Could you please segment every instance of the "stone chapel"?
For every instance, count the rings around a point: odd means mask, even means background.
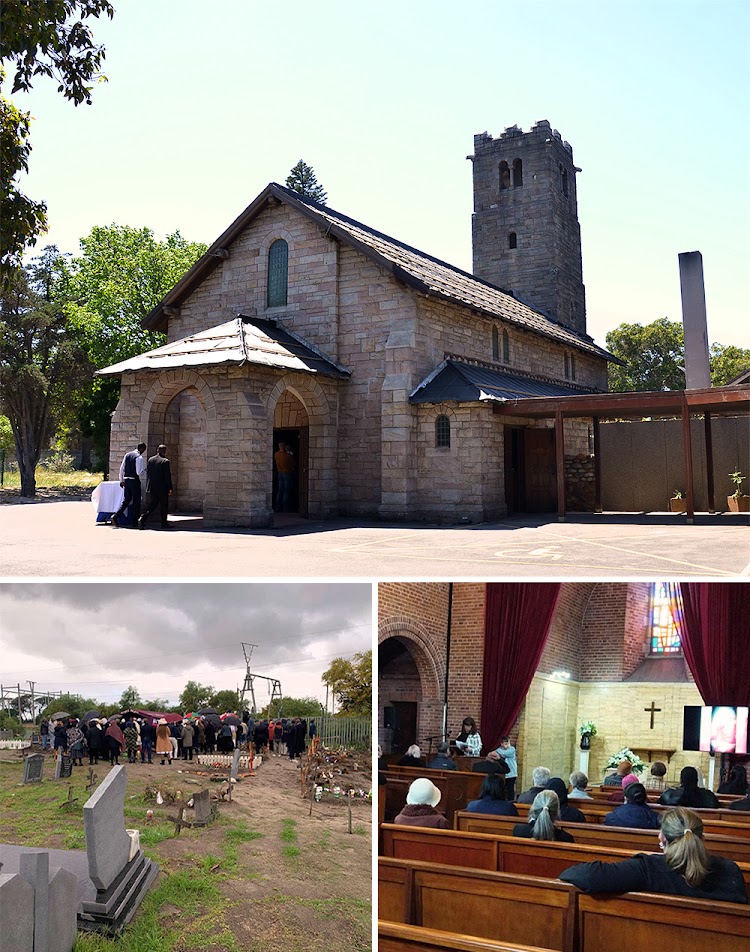
[[[167,444],[175,483],[173,509],[203,513],[205,525],[264,527],[272,524],[275,481],[273,454],[280,439],[288,444],[297,462],[291,509],[318,520],[342,515],[464,523],[496,519],[514,511],[551,511],[555,504],[555,437],[548,421],[495,415],[492,405],[530,396],[551,396],[606,391],[608,354],[587,335],[573,148],[544,120],[525,133],[513,126],[495,139],[485,132],[474,139],[473,276],[277,184],[268,185],[145,319],[143,326],[166,333],[167,344],[99,372],[121,377],[121,397],[112,420],[110,470],[115,472],[124,453],[143,439],[152,454],[159,443]],[[565,419],[565,467],[590,453],[587,421]]]
[[[695,765],[709,780],[709,754],[684,748],[685,707],[696,708],[705,704],[663,608],[664,584],[656,582],[562,582],[544,647],[512,727],[504,727],[518,749],[519,789],[531,787],[531,770],[540,765],[565,779],[580,766],[580,725],[591,720],[598,727],[587,756],[589,780],[596,785],[604,777],[608,758],[627,746],[647,764],[660,761],[668,765],[667,781],[677,783],[682,766]],[[455,738],[465,717],[475,718],[483,742],[496,747],[492,724],[482,720],[487,687],[486,610],[489,585],[482,583],[388,583],[378,585],[378,733],[385,754],[402,753],[414,742],[427,754],[446,734]],[[706,666],[738,668],[747,656],[747,600],[726,643],[717,636],[715,649],[707,655]],[[510,660],[498,657],[489,681],[500,678]],[[741,685],[742,698],[731,703],[747,705],[750,693],[747,682]],[[747,599],[747,588],[740,583],[725,583],[738,589],[738,595]],[[500,596],[516,583],[497,583]],[[715,783],[719,783],[720,757],[715,757]],[[750,769],[750,757],[737,755],[738,759]]]

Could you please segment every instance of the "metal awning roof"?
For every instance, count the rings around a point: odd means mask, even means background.
[[[549,381],[511,374],[504,370],[447,358],[410,394],[410,402],[416,404],[427,403],[493,401],[504,401],[542,397],[587,396],[581,389]]]
[[[281,327],[274,321],[239,315],[232,320],[181,339],[98,371],[98,375],[116,375],[121,373],[148,370],[158,371],[173,368],[250,364],[278,369],[299,371],[342,378],[350,377],[350,372],[332,361],[305,341]]]

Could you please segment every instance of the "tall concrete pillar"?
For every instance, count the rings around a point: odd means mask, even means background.
[[[686,389],[698,389],[711,388],[710,375],[706,309],[702,257],[699,251],[678,254],[680,275],[684,333]]]

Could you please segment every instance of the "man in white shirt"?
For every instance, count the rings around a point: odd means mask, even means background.
[[[146,443],[139,443],[136,449],[125,454],[122,461],[119,472],[119,479],[120,485],[124,490],[124,498],[120,508],[110,517],[110,522],[113,527],[118,527],[118,519],[129,506],[129,524],[131,528],[135,528],[140,514],[141,498],[141,478],[146,471],[146,464],[144,456],[146,448]]]

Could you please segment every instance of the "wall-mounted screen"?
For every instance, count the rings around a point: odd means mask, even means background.
[[[683,727],[683,750],[697,750],[713,753],[729,753],[746,754],[748,750],[748,708],[722,705],[700,707],[686,706],[684,710]]]

